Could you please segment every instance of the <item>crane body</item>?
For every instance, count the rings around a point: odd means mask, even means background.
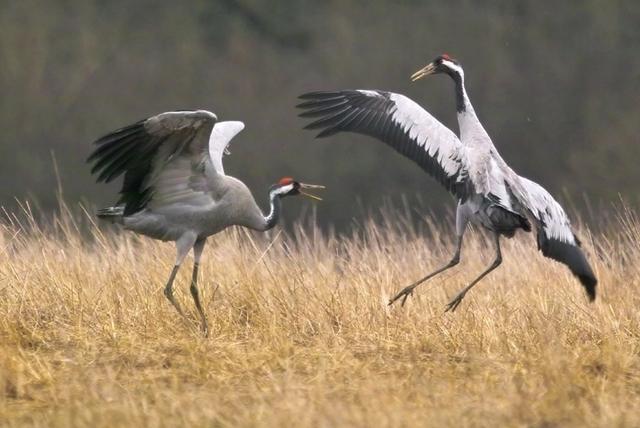
[[[448,74],[455,83],[456,108],[460,137],[456,135],[415,102],[400,94],[375,89],[311,92],[299,97],[304,100],[298,107],[304,110],[299,116],[315,119],[305,129],[320,129],[319,138],[327,137],[340,132],[355,132],[379,139],[416,163],[457,198],[456,221],[457,244],[453,257],[447,264],[406,287],[390,300],[389,305],[402,298],[402,306],[418,285],[459,263],[463,237],[468,223],[476,224],[491,232],[496,250],[495,259],[489,267],[459,292],[447,305],[447,311],[456,309],[468,291],[502,262],[500,236],[511,238],[519,228],[526,232],[536,228],[538,247],[544,255],[567,265],[584,287],[590,300],[595,299],[597,279],[580,246],[580,242],[573,232],[567,215],[555,199],[540,185],[516,174],[501,157],[478,118],[468,96],[464,83],[464,73],[460,63],[445,54],[438,57],[412,76],[413,81],[432,74]]]
[[[126,229],[158,240],[175,241],[177,253],[174,267],[165,286],[165,295],[180,314],[185,314],[173,295],[173,282],[180,266],[192,248],[194,252],[194,268],[190,290],[201,319],[202,331],[208,333],[208,324],[200,302],[197,284],[199,264],[207,238],[235,224],[259,231],[269,230],[277,224],[281,211],[281,198],[299,194],[320,200],[304,190],[323,187],[298,182],[287,176],[271,187],[269,194],[270,212],[265,216],[247,186],[239,180],[224,173],[222,158],[234,136],[244,128],[244,123],[236,121],[219,122],[214,114],[205,110],[165,112],[107,134],[95,142],[97,147],[87,160],[93,164],[91,172],[98,175],[97,182],[109,182],[124,174],[120,200],[116,205],[98,210],[97,216],[121,224]]]

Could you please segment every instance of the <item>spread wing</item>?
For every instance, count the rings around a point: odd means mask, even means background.
[[[215,202],[211,194],[211,181],[218,175],[223,174],[221,157],[229,141],[244,126],[238,122],[227,124],[223,122],[220,132],[211,132],[218,126],[215,114],[202,110],[196,111],[179,111],[162,113],[118,130],[98,139],[95,143],[97,147],[87,160],[94,163],[91,172],[98,175],[97,182],[109,182],[123,174],[124,178],[119,204],[124,205],[124,215],[130,215],[148,206],[157,207],[173,204],[181,204],[195,206],[207,206]]]
[[[244,129],[245,125],[239,121],[227,121],[216,123],[210,136],[209,143],[209,152],[211,160],[215,169],[218,174],[224,175],[224,171],[222,161],[223,154],[228,152],[227,147],[232,139],[240,132]]]
[[[299,97],[305,101],[296,106],[304,110],[299,116],[317,119],[308,125],[304,129],[322,129],[317,137],[325,137],[341,132],[354,132],[374,137],[382,141],[415,162],[459,199],[465,200],[474,190],[468,175],[467,160],[464,147],[456,135],[411,99],[399,94],[376,90],[345,90],[334,92],[310,92]]]
[[[529,211],[536,221],[538,247],[545,256],[567,265],[572,272],[581,282],[591,300],[595,300],[597,280],[593,271],[580,247],[581,243],[573,231],[568,217],[560,205],[543,187],[534,182],[523,177],[519,177],[522,184],[528,195],[529,200],[527,204]]]

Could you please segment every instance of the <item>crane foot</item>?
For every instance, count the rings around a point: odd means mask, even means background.
[[[167,298],[174,308],[176,309],[180,316],[186,319],[186,317],[181,307],[177,301],[175,299],[170,289],[168,292],[166,288],[164,293]]]
[[[460,293],[449,302],[446,306],[445,312],[450,312],[448,311],[454,312],[458,307],[462,301],[465,296],[466,292],[467,291],[464,291]]]
[[[402,298],[401,305],[401,307],[403,307],[408,297],[412,295],[416,285],[411,285],[406,287],[390,300],[388,304],[390,306],[394,303],[399,299]]]
[[[209,334],[209,330],[207,321],[203,319],[202,321],[201,328],[202,333],[205,338],[208,338]]]

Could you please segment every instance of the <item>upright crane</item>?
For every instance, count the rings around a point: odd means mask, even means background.
[[[402,306],[418,285],[459,263],[464,231],[469,222],[483,227],[492,233],[496,251],[495,259],[489,267],[463,289],[448,303],[446,310],[455,311],[468,291],[485,276],[501,264],[500,236],[512,237],[518,229],[530,232],[533,224],[537,231],[538,247],[544,255],[567,265],[584,287],[590,300],[595,300],[597,279],[580,246],[580,241],[572,230],[568,217],[556,200],[540,185],[516,174],[501,157],[476,115],[464,85],[464,74],[461,63],[444,53],[411,76],[414,81],[433,74],[446,74],[454,81],[457,113],[460,134],[459,138],[430,114],[404,95],[378,90],[346,90],[334,92],[312,92],[300,96],[305,101],[297,106],[304,110],[299,116],[316,118],[305,129],[323,129],[317,137],[326,137],[343,131],[360,133],[379,139],[419,165],[458,199],[456,215],[457,246],[453,257],[447,264],[406,287],[390,300],[390,305],[402,297]]]
[[[97,147],[87,160],[94,163],[91,172],[98,175],[97,182],[109,182],[124,174],[121,196],[116,205],[99,210],[97,216],[123,225],[127,229],[152,238],[167,241],[175,241],[177,250],[176,260],[164,290],[166,296],[180,314],[184,316],[181,306],[174,298],[172,288],[175,277],[182,262],[192,247],[194,252],[194,265],[190,290],[200,316],[203,333],[208,334],[208,324],[200,302],[197,285],[198,269],[206,238],[232,225],[237,225],[260,231],[270,230],[278,223],[281,210],[281,198],[293,195],[304,195],[314,199],[321,199],[305,191],[323,186],[301,183],[285,176],[271,187],[269,193],[270,213],[264,215],[246,185],[239,180],[224,173],[222,158],[232,138],[244,128],[244,123],[236,121],[217,122],[217,117],[207,110],[165,112],[109,133],[96,141]]]

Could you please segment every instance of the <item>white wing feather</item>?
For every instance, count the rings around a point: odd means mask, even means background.
[[[238,121],[219,122],[214,125],[208,140],[208,155],[211,162],[202,162],[203,156],[207,156],[207,152],[201,152],[199,146],[193,146],[181,151],[171,158],[163,167],[153,183],[153,196],[149,204],[149,208],[159,208],[179,204],[210,210],[215,203],[215,195],[211,193],[215,189],[213,177],[217,175],[224,175],[222,159],[225,150],[233,137],[243,130],[245,125]]]
[[[223,121],[215,124],[209,139],[209,154],[214,168],[219,175],[224,175],[222,159],[224,152],[229,143],[237,134],[243,130],[245,126],[243,122],[237,121]]]
[[[393,121],[401,127],[404,132],[438,162],[448,176],[457,176],[462,168],[460,159],[464,159],[464,147],[457,136],[428,112],[414,101],[403,95],[390,92],[389,99],[395,103],[396,107],[392,115]]]

